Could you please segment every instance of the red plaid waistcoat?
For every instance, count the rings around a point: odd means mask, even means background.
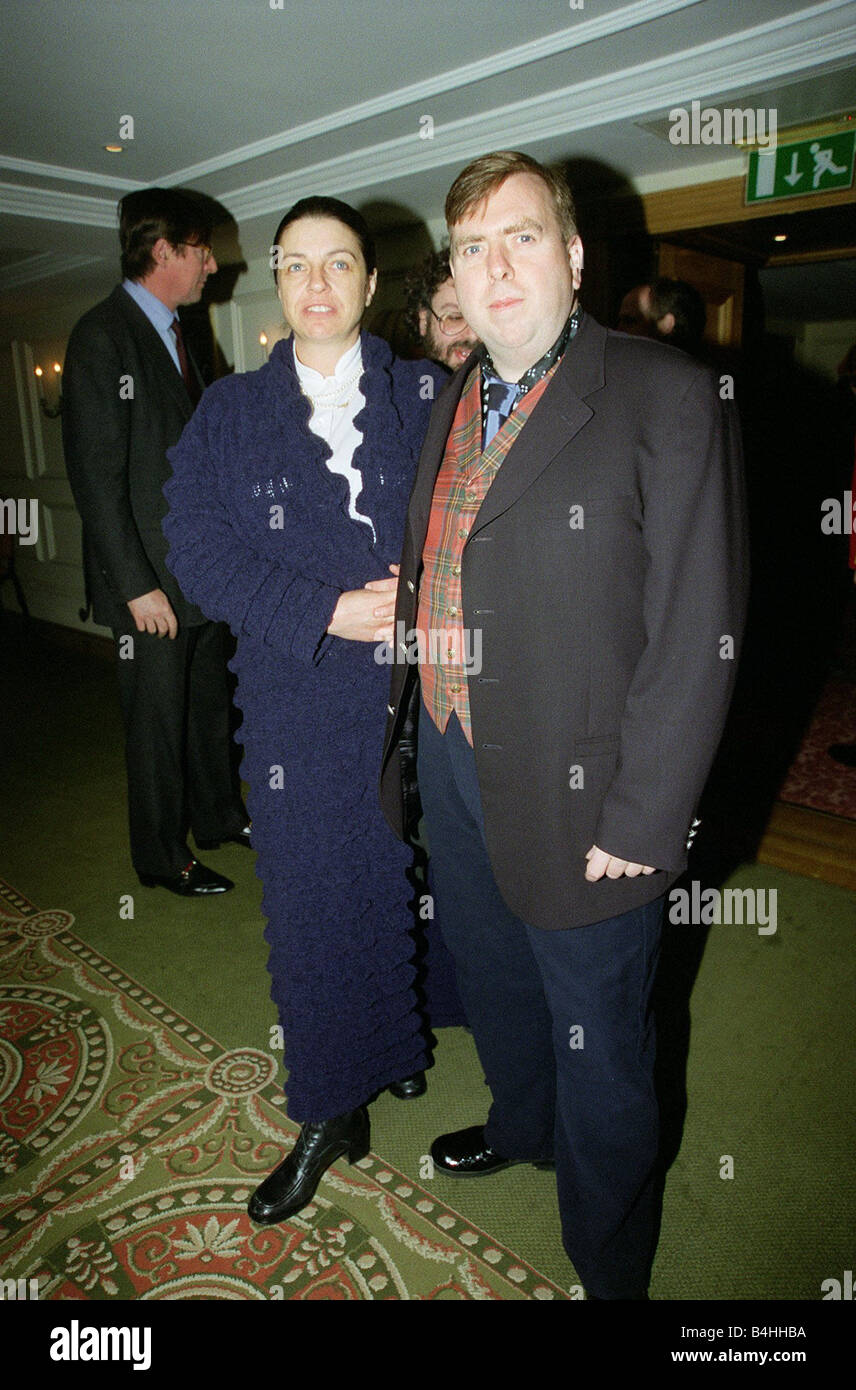
[[[460,399],[435,485],[425,543],[417,615],[418,647],[423,701],[433,721],[444,732],[451,714],[455,712],[471,746],[472,734],[467,682],[467,660],[471,665],[475,649],[475,635],[464,631],[461,592],[461,559],[472,523],[502,463],[552,377],[555,365],[516,405],[486,450],[482,451],[481,371],[473,370]]]

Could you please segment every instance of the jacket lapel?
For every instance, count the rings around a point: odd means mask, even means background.
[[[189,395],[182,379],[161,337],[145,314],[122,287],[118,286],[114,292],[116,306],[127,322],[132,333],[143,343],[146,356],[156,371],[165,389],[189,420],[193,408]]]
[[[587,315],[583,315],[578,334],[566,351],[549,386],[509,451],[488,492],[471,528],[471,535],[495,519],[513,505],[556,456],[585,425],[594,413],[584,398],[603,388],[606,330]]]

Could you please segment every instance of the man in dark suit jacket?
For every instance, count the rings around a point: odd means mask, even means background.
[[[78,321],[69,339],[64,368],[63,438],[68,475],[83,522],[85,570],[95,619],[113,628],[125,731],[132,861],[143,884],[163,886],[184,897],[228,891],[232,881],[198,863],[186,845],[188,822],[198,845],[212,848],[227,838],[248,844],[249,828],[230,760],[229,701],[222,625],[210,623],[182,595],[165,562],[167,545],[160,526],[167,507],[161,490],[170,473],[165,451],[177,442],[201,392],[201,378],[183,340],[176,308],[199,301],[207,276],[217,268],[209,243],[211,229],[197,200],[176,190],[148,189],[127,195],[119,204],[123,283]]]
[[[666,890],[685,867],[698,802],[726,717],[742,626],[746,584],[740,443],[732,406],[720,400],[711,372],[670,348],[605,330],[578,307],[583,255],[568,185],[525,155],[504,152],[478,159],[456,179],[446,203],[452,267],[462,312],[484,346],[456,373],[435,404],[409,508],[396,609],[398,661],[394,668],[380,793],[391,825],[401,835],[418,812],[408,754],[418,719],[418,786],[430,844],[439,921],[457,963],[459,987],[493,1099],[487,1123],[440,1137],[431,1150],[437,1170],[453,1176],[480,1176],[518,1162],[555,1163],[564,1245],[590,1298],[645,1298],[656,1239],[658,1113],[653,1084],[654,1040],[649,1010]]]

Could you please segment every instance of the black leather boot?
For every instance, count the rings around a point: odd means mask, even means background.
[[[369,1118],[364,1106],[327,1121],[305,1123],[291,1152],[254,1192],[248,1204],[248,1212],[252,1220],[261,1225],[277,1224],[307,1205],[314,1195],[323,1173],[341,1156],[347,1155],[348,1162],[355,1163],[369,1153]]]
[[[427,1089],[427,1082],[424,1070],[390,1084],[387,1089],[395,1097],[401,1099],[415,1098],[424,1095]]]

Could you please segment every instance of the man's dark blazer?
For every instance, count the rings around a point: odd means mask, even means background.
[[[81,317],[70,335],[63,373],[63,440],[68,475],[83,523],[85,567],[95,620],[115,628],[129,625],[128,601],[160,587],[167,595],[182,626],[202,623],[202,613],[184,599],[165,562],[167,545],[160,526],[167,509],[162,490],[171,472],[165,453],[177,442],[193,408],[188,391],[162,339],[144,313],[120,285],[107,298]]]
[[[578,334],[498,472],[472,525],[461,559],[464,626],[482,633],[482,669],[468,677],[475,754],[489,853],[496,881],[509,907],[527,924],[550,929],[584,925],[630,910],[663,893],[686,866],[688,833],[724,723],[737,663],[748,582],[739,430],[733,404],[722,400],[714,374],[673,348],[609,331],[584,314]],[[454,376],[434,405],[409,506],[398,591],[396,644],[415,626],[421,560],[435,480],[472,357]],[[400,836],[414,811],[404,805],[401,766],[418,688],[418,669],[401,657],[394,666],[381,780],[381,798],[389,823]],[[586,882],[584,856],[593,843],[612,855],[658,868],[653,875]]]

